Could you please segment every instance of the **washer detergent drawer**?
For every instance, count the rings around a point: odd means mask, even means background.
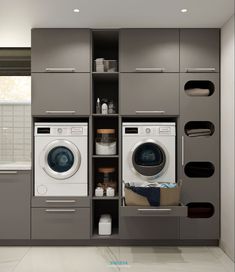
[[[50,240],[55,239],[90,239],[90,208],[32,208],[32,239],[46,239]]]

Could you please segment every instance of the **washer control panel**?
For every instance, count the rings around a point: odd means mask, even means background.
[[[172,123],[162,123],[158,122],[160,123],[123,123],[123,136],[129,136],[133,135],[138,136],[136,135],[143,136],[157,136],[155,135],[163,136],[167,136],[167,135],[171,136],[175,136],[176,132],[175,133],[175,128],[176,124],[171,122]]]
[[[38,136],[38,137],[43,136],[50,136],[54,137],[59,136],[87,136],[88,134],[88,123],[73,123],[69,124],[63,123],[35,123],[35,137]]]

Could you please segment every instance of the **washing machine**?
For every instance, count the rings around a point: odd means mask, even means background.
[[[88,196],[88,159],[87,155],[88,151],[88,123],[35,123],[34,134],[34,196]]]
[[[122,123],[122,170],[123,176],[122,176],[124,183],[129,183],[138,186],[145,184],[158,182],[159,183],[166,182],[175,183],[176,170],[176,125],[174,122],[138,123],[133,122],[131,123]]]

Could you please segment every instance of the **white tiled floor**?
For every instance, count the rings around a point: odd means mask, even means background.
[[[93,271],[97,272],[116,271],[141,272],[150,272],[154,271],[167,272],[234,272],[234,264],[218,247],[0,247],[0,272],[73,272],[84,271],[89,272]]]

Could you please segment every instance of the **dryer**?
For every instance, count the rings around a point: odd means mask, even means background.
[[[35,123],[34,137],[34,196],[88,196],[88,159],[87,155],[88,151],[88,123]]]
[[[166,182],[175,183],[176,169],[176,128],[175,130],[176,124],[173,122],[169,122],[163,123],[159,122],[155,123],[154,122],[148,123],[137,123],[134,122],[130,123],[122,123],[122,170],[123,176],[122,176],[124,183],[133,183],[137,186],[147,182],[151,183],[160,182]]]

